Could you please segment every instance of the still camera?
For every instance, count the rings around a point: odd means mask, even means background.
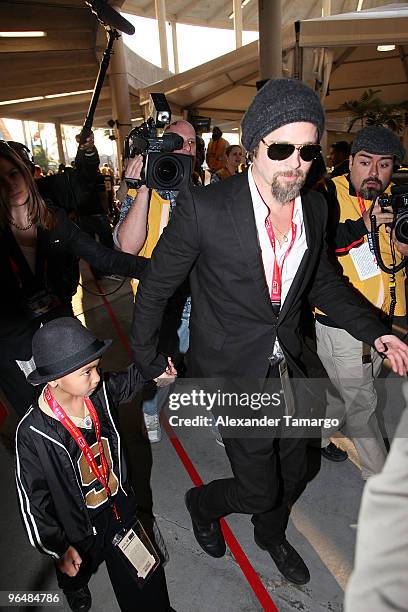
[[[391,195],[385,194],[381,195],[378,200],[382,210],[386,208],[391,208],[394,218],[392,224],[394,231],[396,240],[404,244],[408,244],[408,184],[404,184],[400,185],[396,185],[391,188]]]

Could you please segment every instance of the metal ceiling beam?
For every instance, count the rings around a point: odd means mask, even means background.
[[[13,71],[3,72],[1,79],[1,91],[5,90],[13,99],[20,97],[28,97],[27,92],[20,96],[18,92],[26,92],[28,87],[32,91],[31,96],[40,95],[46,95],[50,93],[62,93],[76,90],[71,88],[71,84],[78,82],[80,77],[81,82],[86,80],[95,81],[97,73],[96,66],[86,67],[81,65],[80,72],[71,68],[60,69],[56,71],[43,70],[39,71],[26,71],[22,73],[22,78],[16,86],[16,75]]]
[[[356,49],[356,47],[348,47],[333,63],[331,73],[332,75],[354,52]]]
[[[38,38],[4,38],[0,40],[0,53],[27,52],[40,52],[59,51],[63,50],[67,51],[78,50],[84,50],[93,48],[92,40],[93,38],[93,31],[89,30],[71,31],[65,35],[55,30],[48,32],[46,37]]]
[[[210,116],[214,118],[221,118],[227,120],[240,120],[244,114],[245,110],[239,110],[221,109],[217,109],[202,107],[200,107],[196,110],[205,116]]]
[[[181,8],[175,15],[176,21],[184,14],[189,11],[195,8],[201,1],[202,0],[191,0],[188,2],[183,6]]]
[[[399,54],[404,70],[407,81],[408,81],[408,58],[404,51],[404,48],[401,44],[397,47]]]
[[[75,55],[66,53],[66,51],[62,51],[27,53],[0,53],[0,71],[2,75],[10,71],[10,66],[13,66],[12,74],[18,77],[19,74],[26,76],[28,72],[34,74],[46,70],[49,74],[59,70],[68,68],[77,70],[79,65],[85,68],[93,66],[97,69],[98,65],[94,51],[90,49],[84,50],[76,50]],[[2,85],[2,78],[0,81],[0,88]]]
[[[24,103],[24,108],[23,112],[31,112],[36,110],[40,110],[44,108],[55,107],[55,108],[59,107],[63,108],[66,106],[72,106],[83,103],[88,104],[91,98],[91,93],[86,94],[80,94],[77,96],[58,98],[47,98]],[[0,110],[2,115],[8,117],[7,113],[15,111],[20,112],[19,104],[0,105]],[[100,98],[101,101],[110,97],[109,89],[105,86],[102,90]]]
[[[227,0],[227,1],[222,4],[223,3],[218,3],[218,5],[216,9],[209,15],[206,21],[208,27],[215,18],[219,15],[224,14],[228,11],[232,9],[232,5],[231,0]],[[228,19],[228,16],[229,12],[228,12],[227,17]],[[228,6],[230,7],[228,10]]]
[[[340,87],[336,88],[330,87],[330,91],[331,93],[339,91],[345,91],[349,90],[362,89],[390,87],[398,86],[407,84],[406,81],[399,81],[401,82],[381,83],[376,83],[357,85],[351,84],[346,87]]]
[[[246,84],[250,80],[257,77],[260,72],[256,71],[249,74],[236,81],[230,80],[231,82],[227,85],[212,92],[208,95],[199,99],[187,105],[192,108],[199,106],[220,95],[229,91],[234,88]]]

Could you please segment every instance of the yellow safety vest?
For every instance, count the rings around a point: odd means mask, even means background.
[[[360,279],[350,253],[337,257],[344,275],[357,291],[361,293],[369,302],[384,312],[388,313],[391,300],[389,286],[391,276],[384,272],[362,281]],[[336,188],[340,211],[339,223],[344,222],[348,219],[357,220],[361,218],[361,212],[357,196],[350,195],[349,190],[350,184],[345,175],[332,178]],[[406,312],[405,285],[405,269],[396,274],[396,299],[395,316],[404,316]],[[379,229],[379,245],[383,261],[388,268],[392,263],[389,235],[385,232],[385,225],[381,225]],[[400,263],[402,259],[401,255],[396,250],[396,264]],[[366,210],[371,206],[371,201],[365,201]],[[365,244],[368,240],[367,234],[364,238]],[[385,193],[390,193],[390,185]],[[317,308],[316,313],[322,314]],[[359,245],[353,248],[358,248],[363,245]]]
[[[170,212],[170,201],[162,198],[160,196],[155,190],[152,190],[149,205],[147,225],[147,235],[146,240],[138,255],[148,258],[151,258],[152,253],[162,233],[163,229],[167,226]],[[134,295],[136,295],[138,284],[138,279],[131,279],[131,284]]]

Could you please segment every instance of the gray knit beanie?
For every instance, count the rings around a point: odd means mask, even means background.
[[[252,152],[264,136],[284,125],[295,122],[309,122],[316,125],[320,139],[324,129],[324,113],[319,99],[315,92],[299,80],[283,78],[269,80],[256,94],[244,116],[241,123],[241,136],[242,144],[248,152]]]
[[[351,154],[354,155],[360,151],[364,151],[376,155],[393,155],[399,160],[403,159],[405,154],[405,150],[398,136],[388,128],[371,125],[363,128],[357,132],[354,138],[351,149]]]

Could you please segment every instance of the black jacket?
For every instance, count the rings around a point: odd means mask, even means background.
[[[75,168],[67,166],[64,171],[65,172],[39,178],[36,182],[41,195],[44,199],[52,202],[52,204],[69,212],[74,212],[78,213],[83,205],[96,189],[96,182],[100,160],[97,149],[95,147],[90,151],[86,151],[78,148],[75,163]]]
[[[20,422],[16,434],[16,481],[21,514],[31,544],[41,552],[59,558],[69,546],[93,536],[92,522],[87,508],[70,453],[70,448],[76,444],[60,422],[43,413],[38,406],[32,406]],[[144,381],[135,366],[131,365],[125,372],[105,374],[101,383],[91,398],[99,416],[102,436],[108,438],[112,454],[112,462],[114,473],[119,475],[119,490],[125,495],[132,495],[128,482],[128,476],[117,421],[117,408],[119,404],[130,400],[143,387]]]
[[[56,224],[55,229],[47,230],[38,226],[37,235],[36,274],[33,274],[8,225],[0,229],[0,285],[2,289],[2,298],[0,302],[0,340],[22,332],[32,326],[24,310],[24,299],[42,289],[47,289],[58,297],[62,304],[69,304],[78,284],[78,262],[79,257],[106,274],[114,273],[139,279],[148,262],[146,259],[106,248],[82,231],[69,219],[64,210],[55,208]]]
[[[176,209],[153,254],[150,268],[140,284],[136,298],[132,334],[132,344],[136,361],[146,378],[154,378],[164,370],[165,362],[162,356],[157,354],[157,330],[168,298],[193,267],[190,277],[192,301],[189,362],[191,376],[209,378],[241,376],[264,378],[268,372],[270,356],[277,336],[291,371],[296,376],[304,376],[302,313],[314,303],[355,337],[372,345],[375,339],[389,332],[344,283],[328,260],[325,239],[327,216],[327,206],[322,196],[308,190],[302,194],[303,215],[308,248],[302,259],[277,321],[273,314],[258,239],[247,173],[242,173],[218,183],[199,189],[189,189],[179,194]]]

